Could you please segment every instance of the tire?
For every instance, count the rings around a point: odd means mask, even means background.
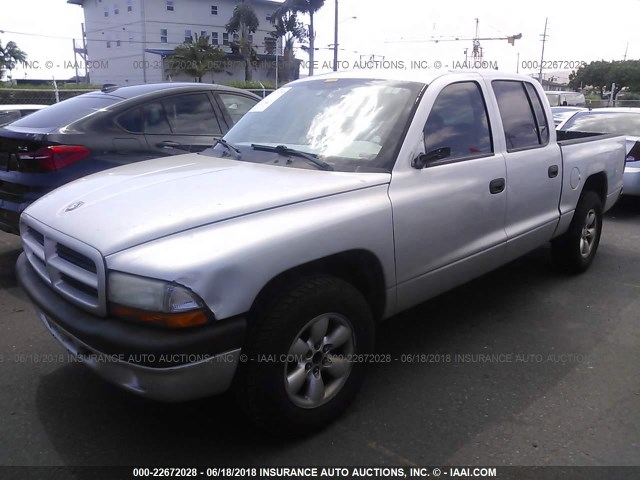
[[[555,265],[562,271],[569,273],[580,273],[586,271],[591,264],[596,254],[602,231],[602,203],[599,196],[594,191],[586,191],[581,195],[568,230],[562,235],[552,241],[552,257]]]
[[[245,360],[240,364],[236,385],[237,400],[254,423],[275,435],[291,437],[305,436],[327,425],[341,414],[356,396],[364,377],[366,363],[345,361],[347,357],[373,352],[374,342],[374,322],[369,306],[360,292],[350,284],[338,278],[327,276],[319,276],[305,279],[279,298],[264,312],[258,312],[250,328],[243,352]]]

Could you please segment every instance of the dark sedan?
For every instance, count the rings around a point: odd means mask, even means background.
[[[78,96],[54,105],[0,128],[0,230],[17,234],[19,215],[31,203],[48,192],[64,184],[92,173],[124,164],[162,156],[201,151],[212,145],[215,139],[222,137],[238,120],[260,100],[258,96],[242,90],[218,85],[186,83],[167,83],[120,87],[113,86]]]

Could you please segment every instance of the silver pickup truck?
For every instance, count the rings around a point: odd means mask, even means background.
[[[550,241],[555,262],[566,271],[584,272],[596,254],[602,228],[602,216],[620,197],[625,159],[625,137],[594,136],[558,142],[548,102],[540,85],[529,77],[495,72],[444,72],[375,76],[370,72],[330,74],[293,82],[260,102],[220,141],[208,151],[130,164],[80,179],[43,197],[23,212],[20,229],[24,250],[17,263],[18,280],[35,305],[45,326],[62,345],[108,381],[137,394],[165,401],[181,401],[234,389],[242,406],[257,423],[276,432],[302,434],[325,425],[347,407],[359,389],[368,362],[372,361],[376,323],[508,262]]]

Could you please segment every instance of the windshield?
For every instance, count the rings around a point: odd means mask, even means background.
[[[606,112],[591,111],[591,112],[578,113],[569,119],[561,129],[567,131],[575,131],[595,133],[613,133],[628,136],[640,136],[640,113]]]
[[[33,113],[13,123],[11,127],[48,128],[56,128],[68,125],[68,124],[100,109],[105,108],[122,99],[114,96],[105,96],[81,95],[63,101]]]
[[[419,83],[358,79],[338,79],[332,78],[304,82],[277,90],[254,107],[223,138],[240,150],[240,160],[301,168],[314,168],[313,163],[290,153],[291,149],[312,155],[325,162],[335,171],[391,171],[414,107],[424,85]],[[230,152],[222,145],[217,145],[203,154],[225,156]],[[287,148],[272,149],[260,148],[266,146]]]

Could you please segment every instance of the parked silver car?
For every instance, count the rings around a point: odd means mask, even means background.
[[[558,126],[579,111],[584,111],[588,109],[580,107],[551,107],[553,118],[554,123],[556,127]]]
[[[8,105],[0,105],[0,126],[6,125],[23,117],[47,107],[47,105],[37,104],[12,104]]]
[[[579,112],[569,118],[559,125],[558,129],[569,134],[577,132],[590,133],[608,133],[627,136],[626,146],[627,154],[624,175],[624,184],[623,193],[627,195],[640,196],[640,108],[603,108]]]

